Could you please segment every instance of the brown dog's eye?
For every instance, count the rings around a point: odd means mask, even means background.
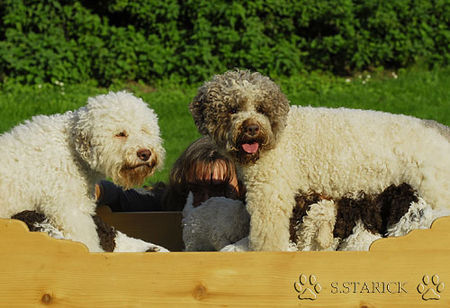
[[[126,131],[122,131],[118,133],[115,135],[115,137],[124,138],[128,137],[128,135]]]
[[[238,112],[236,111],[238,111],[236,107],[231,107],[233,108],[230,108],[229,112],[230,114],[234,114]]]
[[[259,113],[264,114],[266,114],[265,110],[262,106],[258,106],[260,107],[257,107],[256,111]]]

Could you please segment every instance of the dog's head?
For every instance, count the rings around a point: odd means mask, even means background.
[[[190,110],[200,133],[211,136],[214,141],[237,161],[242,164],[248,164],[257,161],[261,153],[274,147],[277,141],[278,136],[285,126],[289,109],[289,102],[278,86],[269,78],[257,72],[252,73],[246,70],[232,70],[221,75],[217,75],[200,87],[196,96],[190,105]]]
[[[96,96],[88,99],[88,104],[74,112],[71,128],[71,135],[75,150],[84,162],[94,171],[111,178],[117,184],[127,188],[139,185],[158,168],[162,166],[165,154],[160,136],[160,131],[157,117],[153,110],[149,108],[147,104],[140,99],[127,92],[108,93],[110,94]]]

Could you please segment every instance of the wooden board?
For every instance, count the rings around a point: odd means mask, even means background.
[[[131,307],[220,305],[281,307],[285,306],[318,307],[413,307],[450,307],[450,218],[442,218],[434,223],[431,230],[417,230],[404,237],[383,239],[374,243],[369,252],[298,252],[194,253],[182,252],[160,253],[89,253],[84,245],[66,240],[56,240],[41,233],[29,232],[24,223],[14,220],[0,219],[0,305],[6,307],[19,306],[54,305],[68,307],[103,307],[124,306]]]

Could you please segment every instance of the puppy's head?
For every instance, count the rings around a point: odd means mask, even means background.
[[[117,184],[127,188],[142,184],[146,178],[162,165],[165,156],[156,115],[153,110],[149,108],[147,104],[140,99],[127,92],[108,93],[110,94],[96,96],[88,99],[88,104],[74,112],[71,130],[74,147],[79,156],[87,163],[92,170],[111,178]]]
[[[221,75],[217,75],[200,87],[196,96],[189,106],[196,125],[202,134],[211,136],[220,148],[230,155],[238,162],[242,164],[248,164],[253,163],[259,159],[261,153],[274,147],[280,132],[285,128],[289,106],[289,102],[278,86],[269,78],[256,72],[252,73],[246,70],[232,70]]]

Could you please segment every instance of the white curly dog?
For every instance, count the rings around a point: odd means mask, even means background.
[[[240,175],[246,187],[246,206],[251,218],[249,241],[251,250],[287,250],[289,241],[289,219],[295,204],[294,197],[298,190],[306,194],[311,192],[337,199],[348,194],[356,194],[360,191],[370,194],[378,194],[391,184],[409,183],[432,208],[450,208],[450,129],[444,125],[407,116],[364,110],[317,108],[297,106],[290,107],[288,100],[277,85],[266,76],[244,70],[233,70],[214,77],[199,88],[198,93],[190,105],[191,114],[201,134],[211,136],[220,148],[237,162]]]
[[[0,156],[2,160],[0,167],[0,217],[7,218],[25,210],[35,210],[46,215],[50,222],[63,233],[66,238],[84,243],[91,252],[102,251],[92,216],[95,212],[96,206],[94,198],[95,183],[108,176],[116,183],[126,188],[139,185],[162,164],[165,156],[156,115],[145,102],[129,93],[123,91],[89,98],[86,106],[74,111],[47,116],[39,115],[13,128],[0,136]]]

